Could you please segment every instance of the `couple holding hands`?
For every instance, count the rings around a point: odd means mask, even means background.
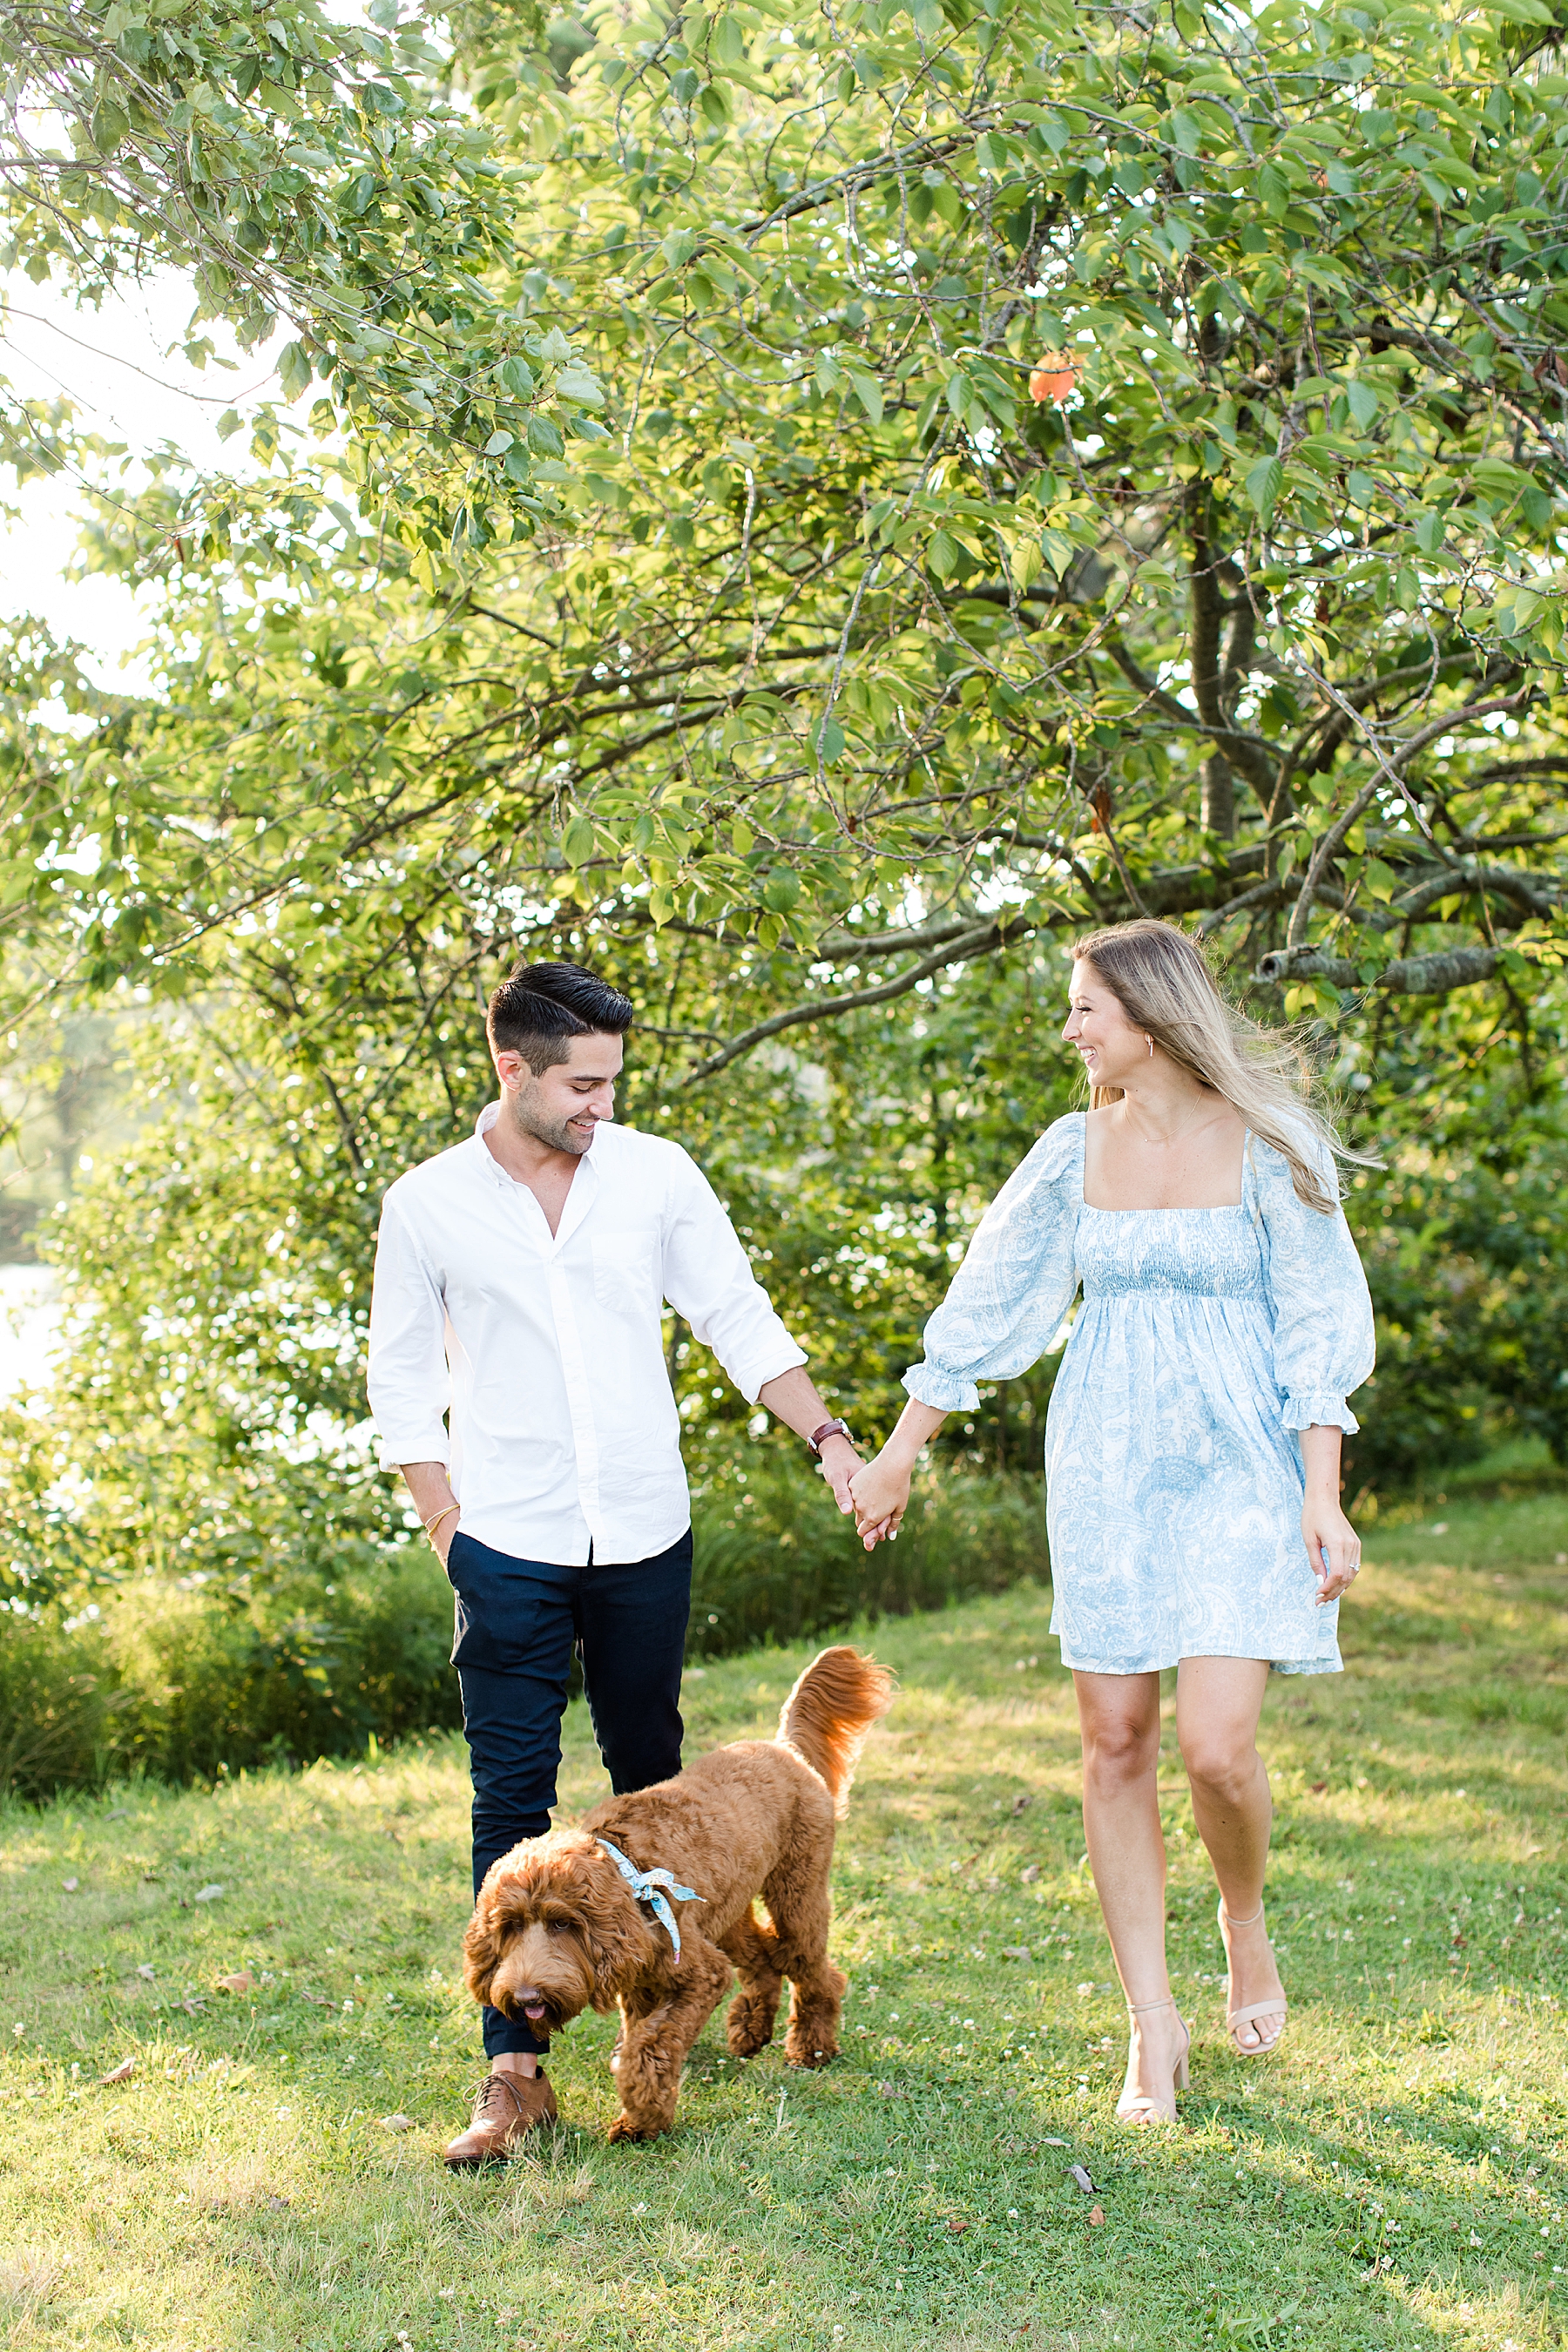
[[[680,1767],[679,1683],[692,1570],[689,1515],[660,1318],[667,1299],[745,1394],[806,1440],[868,1548],[898,1533],[918,1459],[949,1412],[975,1410],[979,1382],[1018,1376],[1056,1343],[1075,1294],[1083,1297],[1052,1392],[1045,1452],[1055,1632],[1080,1707],[1087,1847],[1131,2018],[1127,2075],[1117,2115],[1131,2124],[1173,2118],[1189,2044],[1165,1972],[1165,1857],[1157,1801],[1161,1671],[1176,1668],[1175,1724],[1198,1826],[1215,1869],[1228,1974],[1226,2029],[1244,2057],[1276,2047],[1287,2010],[1262,1912],[1272,1803],[1256,1738],[1268,1674],[1338,1672],[1337,1601],[1359,1570],[1359,1543],[1339,1504],[1341,1434],[1357,1427],[1345,1399],[1373,1370],[1373,1317],[1364,1277],[1341,1207],[1336,1160],[1358,1160],[1302,1094],[1295,1052],[1227,1006],[1196,946],[1173,926],[1145,919],[1092,934],[1075,949],[1064,1037],[1082,1060],[1091,1103],[1047,1129],[989,1208],[903,1381],[910,1399],[879,1454],[863,1464],[846,1426],[827,1412],[716,1196],[679,1146],[612,1123],[630,1000],[568,964],[523,967],[491,999],[488,1038],[502,1091],[470,1139],[400,1177],[384,1201],[371,1327],[370,1391],[385,1466],[399,1468],[457,1593],[455,1649],[474,1785],[474,1886],[515,1843],[548,1829],[573,1651],[579,1654],[596,1739],[617,1794],[673,1776]],[[555,2108],[528,2021],[484,2011],[489,2076],[449,2163],[500,2157]]]

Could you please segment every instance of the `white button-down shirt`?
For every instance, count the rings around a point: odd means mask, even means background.
[[[577,1165],[555,1235],[532,1192],[505,1173],[482,1139],[500,1107],[481,1113],[474,1137],[409,1171],[389,1188],[382,1207],[370,1329],[369,1393],[384,1468],[424,1460],[446,1463],[465,1532],[514,1558],[570,1565],[630,1563],[666,1550],[689,1525],[689,1506],[661,1327],[662,1302],[668,1299],[751,1402],[764,1384],[806,1360],[773,1310],[718,1198],[689,1156],[676,1143],[604,1121]]]

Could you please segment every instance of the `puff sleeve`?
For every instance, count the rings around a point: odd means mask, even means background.
[[[981,1220],[944,1300],[924,1327],[925,1360],[905,1373],[903,1384],[912,1398],[938,1411],[973,1410],[979,1404],[977,1380],[1011,1378],[1028,1369],[1047,1348],[1078,1286],[1077,1236],[1082,1193],[1084,1115],[1074,1113],[1054,1123],[1015,1171]]]
[[[1336,1425],[1348,1433],[1359,1426],[1345,1399],[1370,1376],[1375,1359],[1373,1316],[1366,1277],[1342,1208],[1328,1216],[1299,1200],[1284,1156],[1255,1138],[1250,1145],[1257,1183],[1257,1211],[1263,1239],[1265,1275],[1273,1311],[1275,1369],[1285,1427],[1299,1432],[1313,1425]],[[1338,1189],[1337,1170],[1329,1152],[1314,1140],[1310,1154],[1331,1187]]]

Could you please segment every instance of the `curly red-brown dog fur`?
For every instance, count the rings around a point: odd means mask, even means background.
[[[776,1740],[737,1742],[699,1759],[676,1778],[595,1807],[581,1826],[522,1842],[491,1866],[465,1937],[465,1977],[476,2000],[553,2032],[586,2009],[619,2006],[623,2026],[615,2065],[621,2105],[610,2138],[648,2138],[671,2127],[686,2055],[736,1971],[741,1984],[728,2014],[728,2042],[733,2053],[749,2057],[771,2041],[784,1979],[793,1986],[784,2051],[790,2063],[816,2067],[835,2056],[845,1979],[827,1957],[830,1866],[836,1829],[866,1737],[891,1702],[892,1676],[874,1661],[841,1645],[821,1652],[784,1702]],[[640,1869],[664,1869],[705,1899],[674,1904],[682,1935],[679,1962],[666,1929],[646,1912],[595,1838],[601,1832]]]

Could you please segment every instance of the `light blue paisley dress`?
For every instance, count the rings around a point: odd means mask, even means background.
[[[1056,1600],[1052,1623],[1067,1666],[1117,1675],[1155,1670],[1196,1655],[1258,1658],[1285,1673],[1338,1672],[1337,1603],[1321,1607],[1300,1524],[1304,1482],[1298,1433],[1315,1423],[1358,1427],[1344,1401],[1373,1368],[1373,1324],[1366,1281],[1342,1212],[1325,1216],[1297,1199],[1285,1158],[1255,1136],[1247,1139],[1241,1203],[1208,1209],[1117,1212],[1090,1209],[1083,1200],[1085,1114],[1057,1120],[1019,1166],[984,1217],[944,1301],[925,1327],[925,1360],[904,1376],[910,1395],[940,1411],[974,1410],[978,1381],[1017,1376],[1047,1350],[1080,1282],[1084,1296],[1052,1394],[1047,1429],[1047,1523]]]

